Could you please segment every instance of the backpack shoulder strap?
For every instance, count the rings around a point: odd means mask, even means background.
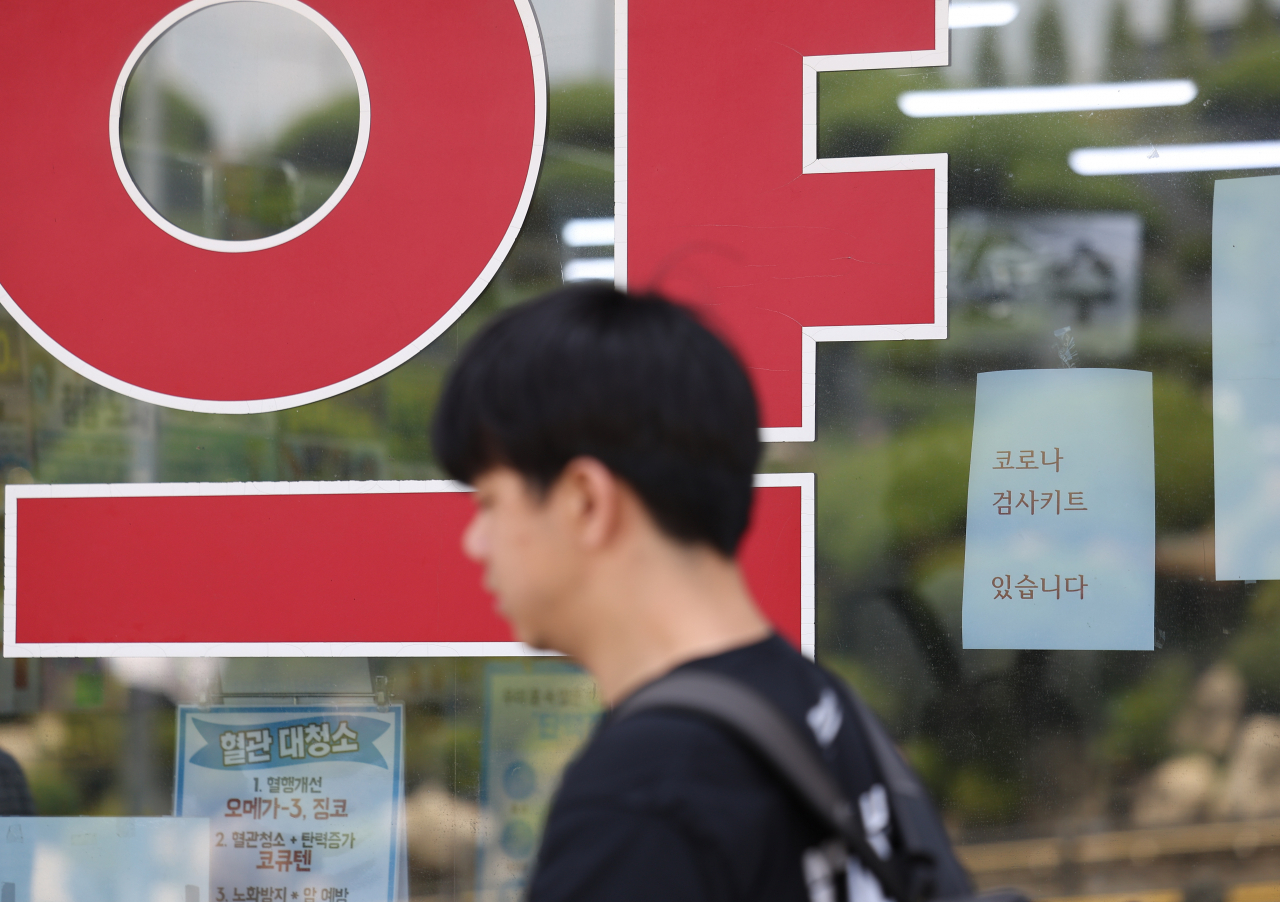
[[[919,879],[924,883],[915,889],[930,897],[957,898],[971,895],[973,891],[969,876],[955,854],[948,836],[924,787],[900,754],[877,717],[857,694],[840,685],[841,696],[853,712],[870,749],[877,767],[886,783],[894,822],[909,860],[925,865],[922,873],[912,872],[913,884]]]
[[[841,838],[868,871],[875,875],[888,895],[899,902],[912,902],[903,892],[901,880],[868,844],[860,818],[823,762],[792,723],[771,702],[737,680],[718,674],[694,671],[682,671],[668,675],[640,689],[618,706],[611,719],[616,722],[647,709],[675,709],[697,713],[720,723],[761,756],[828,829]]]

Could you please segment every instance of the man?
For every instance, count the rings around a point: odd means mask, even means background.
[[[608,706],[679,667],[733,676],[766,696],[809,736],[851,799],[857,800],[869,844],[894,867],[903,868],[885,790],[837,682],[778,637],[757,607],[733,557],[748,523],[759,451],[757,407],[748,377],[734,354],[687,310],[658,298],[631,298],[602,285],[570,287],[500,316],[467,348],[448,382],[433,429],[439,460],[453,477],[473,484],[478,511],[463,537],[465,551],[484,566],[485,580],[519,640],[575,658],[593,675]],[[607,718],[565,775],[549,817],[528,893],[531,900],[663,901],[809,899],[801,865],[804,851],[829,838],[767,766],[727,730],[695,713],[649,709],[616,723]],[[854,883],[858,902],[884,902],[878,883],[866,872]],[[940,895],[960,894],[968,888],[957,873]]]
[[[25,775],[17,761],[5,751],[0,750],[0,816],[34,816],[36,812],[34,804]]]

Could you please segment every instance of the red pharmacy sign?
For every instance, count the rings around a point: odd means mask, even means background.
[[[317,212],[271,236],[238,243],[185,232],[135,179],[122,131],[129,87],[151,47],[218,0],[64,0],[55,4],[7,4],[0,14],[0,107],[9,137],[0,147],[0,304],[61,363],[117,393],[173,408],[229,415],[282,409],[333,396],[386,373],[442,334],[486,287],[521,229],[539,171],[546,123],[546,68],[536,21],[528,0],[371,4],[350,0],[265,0],[264,5],[294,12],[325,33],[349,65],[359,108],[357,137],[347,173]],[[620,285],[661,289],[702,308],[739,348],[761,394],[765,440],[813,439],[815,341],[946,337],[946,155],[818,158],[817,89],[820,72],[947,64],[947,0],[617,0],[616,258]],[[7,503],[4,633],[6,655],[501,654],[518,650],[458,546],[470,502],[452,483],[378,483],[10,487]],[[742,561],[756,594],[783,633],[813,652],[812,476],[764,477]]]
[[[507,655],[524,653],[482,587],[479,567],[464,557],[459,539],[474,507],[468,491],[452,482],[363,482],[37,486],[10,486],[6,498],[5,654],[11,656],[98,656]],[[759,476],[754,518],[740,554],[749,585],[781,633],[813,654],[813,483],[811,473]]]
[[[617,47],[616,256],[621,279],[634,288],[655,286],[698,304],[734,340],[753,374],[761,400],[765,440],[808,441],[814,437],[816,341],[946,338],[946,154],[819,159],[817,155],[817,83],[820,72],[946,65],[948,57],[947,0],[700,0],[632,0],[620,6]]]
[[[275,2],[315,21],[346,53],[360,89],[361,136],[342,197],[308,229],[291,229],[273,243],[179,240],[139,195],[117,153],[121,94],[141,52],[178,21],[214,3],[202,0],[173,9],[172,0],[65,0],[57,3],[5,4],[0,20],[0,105],[7,136],[0,146],[0,302],[36,340],[68,367],[117,392],[163,406],[214,413],[250,413],[299,406],[361,385],[402,363],[443,332],[487,286],[523,224],[541,159],[546,109],[545,65],[537,26],[527,0],[468,0],[464,3]]]

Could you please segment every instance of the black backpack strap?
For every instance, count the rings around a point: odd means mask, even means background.
[[[643,687],[620,704],[610,719],[614,722],[648,709],[673,709],[693,712],[707,717],[727,728],[768,763],[821,822],[845,843],[848,849],[879,880],[886,893],[898,902],[914,902],[903,890],[902,881],[868,844],[860,817],[813,748],[793,724],[774,704],[741,682],[719,674],[695,671],[678,671]]]
[[[910,889],[915,896],[953,898],[968,896],[974,892],[969,877],[956,855],[928,794],[916,775],[903,759],[878,718],[861,698],[841,685],[839,694],[852,711],[872,753],[876,765],[887,787],[893,820],[907,858],[912,863]]]

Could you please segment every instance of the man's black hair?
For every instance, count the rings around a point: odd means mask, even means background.
[[[749,522],[754,472],[760,455],[756,401],[748,376],[734,353],[687,309],[657,296],[627,296],[606,284],[583,284],[559,290],[499,315],[466,348],[447,382],[432,429],[436,456],[451,477],[468,483],[498,464],[512,467],[540,491],[550,487],[574,457],[595,457],[636,491],[661,529],[679,541],[707,544],[732,557]]]

